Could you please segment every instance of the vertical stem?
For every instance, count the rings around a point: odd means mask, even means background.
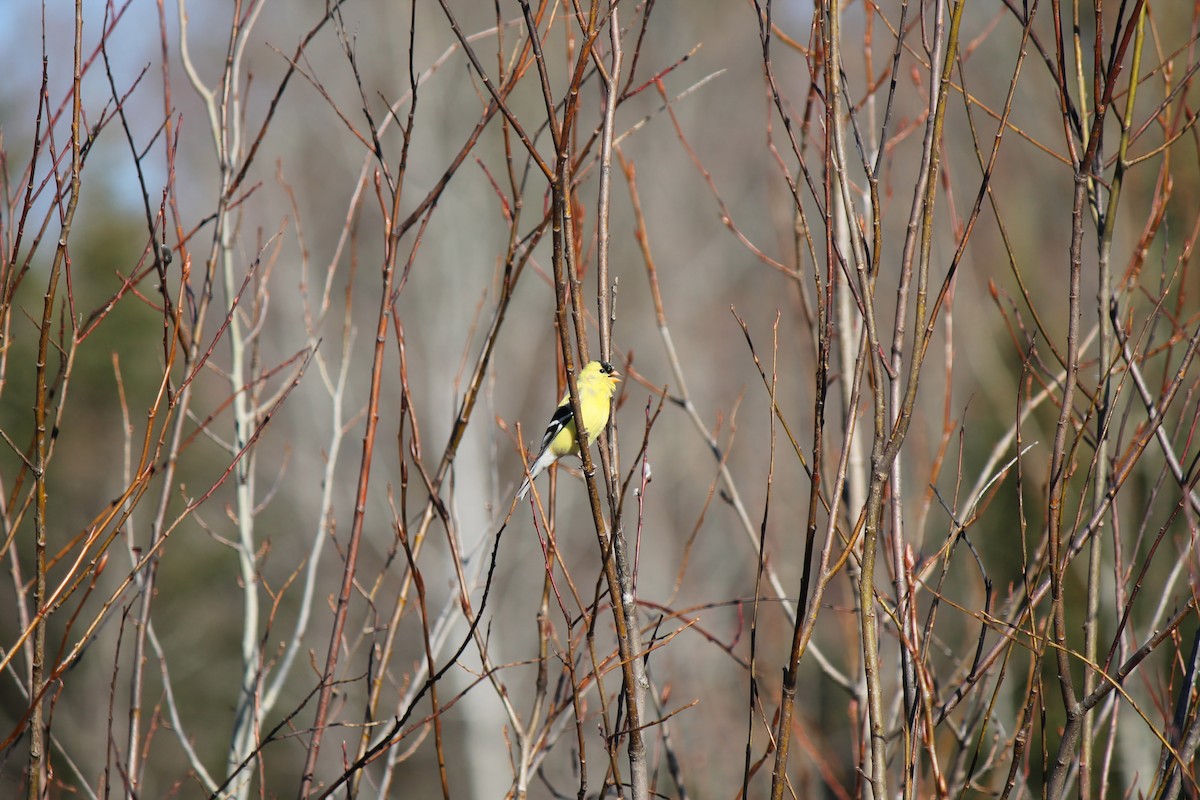
[[[867,754],[868,763],[863,768],[870,785],[870,795],[877,800],[886,799],[886,742],[884,734],[874,576],[883,493],[891,468],[883,452],[887,442],[883,378],[879,371],[875,347],[869,351],[874,391],[874,432],[871,463],[872,474],[867,497],[858,596],[866,695],[868,743]],[[829,0],[826,9],[825,43],[827,60],[824,71],[827,100],[827,125],[829,144],[826,161],[845,213],[851,209],[847,188],[848,180],[842,121],[840,23],[840,0]],[[877,343],[871,287],[859,236],[853,235],[851,240],[855,265],[859,274],[869,338]]]
[[[44,297],[37,358],[34,411],[35,424],[34,441],[34,475],[35,481],[34,536],[35,557],[34,572],[34,629],[29,691],[32,707],[30,718],[30,742],[28,800],[37,800],[41,795],[41,782],[44,770],[44,750],[45,740],[43,728],[42,689],[44,670],[45,638],[45,621],[41,613],[46,597],[46,492],[45,476],[46,454],[46,405],[47,401],[46,372],[47,353],[61,263],[66,239],[65,235],[59,239],[59,250],[53,265]],[[76,141],[78,116],[73,123],[73,142]],[[78,101],[78,85],[77,81],[75,95]]]
[[[1097,308],[1099,328],[1099,349],[1097,362],[1098,397],[1096,418],[1097,440],[1096,465],[1093,494],[1093,513],[1100,513],[1106,504],[1110,480],[1110,445],[1108,433],[1111,397],[1111,369],[1115,352],[1110,317],[1115,300],[1113,295],[1111,261],[1111,248],[1117,217],[1117,209],[1126,168],[1130,127],[1138,85],[1137,80],[1130,80],[1128,89],[1116,164],[1108,195],[1108,202],[1101,220]],[[1089,541],[1087,608],[1084,625],[1084,657],[1087,664],[1097,663],[1099,633],[1097,624],[1100,600],[1102,541],[1098,531]],[[1094,795],[1092,784],[1092,767],[1094,759],[1095,714],[1088,714],[1083,721],[1080,761],[1080,799],[1087,800]],[[1137,18],[1137,28],[1130,75],[1138,76],[1144,38],[1144,9]],[[1084,695],[1090,695],[1097,687],[1098,677],[1092,669],[1085,668],[1083,690]]]
[[[351,532],[347,543],[342,583],[339,591],[314,722],[298,794],[299,798],[307,798],[311,792],[320,747],[328,714],[349,604],[353,590],[359,546],[365,519],[370,472],[379,419],[379,403],[388,326],[390,322],[395,259],[400,240],[392,234],[392,216],[387,222],[386,246],[382,268],[380,298],[366,419]]]
[[[1066,372],[1050,467],[1050,494],[1047,508],[1048,550],[1050,577],[1052,632],[1060,692],[1067,720],[1056,761],[1051,770],[1047,787],[1047,796],[1054,800],[1062,797],[1069,769],[1065,761],[1079,735],[1079,708],[1073,684],[1066,632],[1064,580],[1066,565],[1062,550],[1063,541],[1062,520],[1066,486],[1066,466],[1067,432],[1071,425],[1074,395],[1079,369],[1079,341],[1081,262],[1084,208],[1087,188],[1086,171],[1076,168],[1070,253],[1069,305],[1066,364]]]
[[[620,482],[615,413],[600,448],[602,463],[606,466],[610,513],[613,520],[611,539],[613,558],[608,561],[621,592],[614,594],[614,610],[620,606],[624,629],[620,649],[626,668],[624,672],[629,724],[628,754],[633,800],[646,800],[649,796],[649,780],[642,727],[644,719],[645,693],[648,683],[638,633],[636,596],[632,565],[628,557],[628,546],[619,510],[620,504],[618,494]],[[605,109],[600,153],[601,165],[598,210],[598,237],[597,300],[601,358],[610,359],[612,351],[612,311],[609,299],[608,241],[613,137],[616,107],[619,101],[619,84],[623,58],[616,1],[610,0],[608,26],[610,35],[611,63],[604,81]]]
[[[71,189],[54,258],[43,299],[43,310],[40,324],[36,367],[34,409],[34,479],[35,483],[34,526],[34,606],[35,614],[29,690],[32,705],[29,724],[30,739],[27,794],[28,800],[40,800],[48,789],[42,781],[48,777],[42,694],[45,669],[46,621],[43,615],[47,594],[46,572],[47,524],[46,460],[48,443],[46,426],[47,400],[46,374],[54,307],[57,299],[57,286],[67,255],[67,241],[78,201],[82,163],[81,106],[82,0],[76,0],[75,11],[71,135]]]
[[[817,530],[824,461],[823,441],[834,315],[833,311],[834,289],[840,268],[835,247],[835,178],[833,174],[834,152],[832,137],[825,137],[825,160],[823,220],[825,239],[825,280],[821,282],[819,269],[813,264],[817,287],[817,356],[813,407],[812,464],[808,511],[805,528],[805,552],[799,597],[800,606],[795,618],[788,666],[784,669],[776,737],[776,752],[772,775],[771,800],[782,800],[787,784],[787,768],[797,690],[799,661],[805,651],[815,626],[816,610],[829,579],[828,562],[832,533],[837,524],[836,499],[829,520],[829,534],[821,553],[817,587],[811,588],[810,575]],[[765,64],[769,63],[771,7],[768,2],[760,22]],[[857,379],[862,371],[853,371],[856,386],[849,393],[846,439],[853,439],[853,423],[857,401]],[[831,103],[826,107],[826,130],[834,124],[835,111]],[[825,69],[828,90],[828,75],[832,61],[827,45]],[[757,553],[760,565],[765,557],[760,543]],[[828,36],[826,20],[823,25],[822,36]],[[839,486],[832,494],[839,497]],[[743,788],[749,788],[746,776]]]

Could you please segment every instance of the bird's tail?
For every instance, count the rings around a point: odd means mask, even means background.
[[[547,447],[540,453],[538,457],[530,467],[528,475],[522,483],[517,495],[517,500],[523,500],[529,492],[532,482],[553,463],[558,457]]]

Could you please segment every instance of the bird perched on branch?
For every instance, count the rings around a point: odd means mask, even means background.
[[[590,445],[604,428],[609,420],[612,398],[620,378],[612,365],[602,361],[590,361],[578,375],[577,384],[584,427]],[[523,500],[529,491],[532,481],[561,457],[580,453],[576,421],[571,407],[569,388],[558,405],[544,434],[538,454],[517,494],[517,500]]]

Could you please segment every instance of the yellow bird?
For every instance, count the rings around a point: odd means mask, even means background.
[[[618,374],[610,363],[599,361],[590,361],[578,375],[577,384],[584,426],[590,444],[606,426],[610,416],[612,398],[619,380]],[[568,390],[558,405],[544,434],[538,455],[530,469],[529,475],[523,482],[517,494],[518,501],[524,499],[533,481],[547,468],[561,457],[580,453],[576,422],[573,413]]]

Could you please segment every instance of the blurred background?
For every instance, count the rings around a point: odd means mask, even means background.
[[[654,793],[671,797],[769,797],[795,621],[816,603],[798,677],[784,797],[873,797],[865,659],[878,659],[890,796],[1196,796],[1196,749],[1197,304],[1197,10],[1181,3],[1045,4],[645,2],[585,4],[154,2],[90,0],[0,8],[4,279],[0,412],[6,613],[0,614],[2,793],[50,797],[320,795],[396,797],[589,796],[629,779],[619,661],[588,492],[573,458],[536,484],[543,507],[511,502],[522,475],[521,445],[533,448],[562,390],[550,183],[528,148],[554,169],[557,129],[566,116],[573,240],[591,358],[602,352],[596,296],[612,307],[611,359],[624,376],[612,425],[625,492],[596,475],[609,524],[630,542],[648,684],[642,716]],[[879,654],[864,656],[860,594],[868,489],[877,466],[881,503],[875,575]],[[609,203],[601,202],[605,75],[620,50]],[[895,466],[872,461],[876,411]],[[829,52],[840,53],[836,114],[826,73]],[[824,398],[820,461],[813,456],[818,396]],[[529,39],[533,24],[544,56],[545,83]],[[1078,318],[1070,305],[1076,258]]]

